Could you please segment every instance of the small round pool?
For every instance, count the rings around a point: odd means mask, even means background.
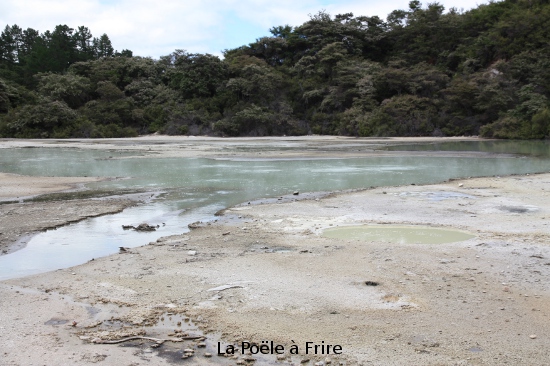
[[[362,225],[360,226],[346,226],[330,228],[323,231],[322,235],[329,238],[348,239],[367,241],[377,241],[404,244],[439,244],[463,241],[476,237],[474,235],[467,232],[451,229],[437,228],[421,226],[378,225]]]

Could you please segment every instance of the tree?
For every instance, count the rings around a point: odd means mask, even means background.
[[[70,107],[75,109],[81,106],[91,98],[91,88],[89,79],[69,73],[63,75],[50,73],[37,74],[36,77],[39,81],[38,86],[38,91],[45,97],[53,101],[63,101]]]
[[[8,65],[16,64],[19,60],[19,52],[22,47],[23,35],[22,30],[19,26],[15,25],[11,26],[7,25],[0,35],[0,58],[2,62]]]
[[[93,39],[92,33],[87,27],[83,26],[79,26],[76,33],[74,35],[75,45],[78,52],[78,61],[86,61],[94,58],[95,54]]]
[[[280,90],[283,81],[281,76],[274,70],[266,66],[248,65],[241,70],[238,77],[229,79],[226,84],[227,89],[237,94],[240,100],[241,99],[255,102],[259,104],[266,105],[272,100],[276,98],[277,94]]]
[[[93,46],[95,58],[110,57],[114,56],[114,48],[113,48],[110,40],[107,34],[103,34],[99,39],[94,37],[93,42]]]
[[[10,88],[6,84],[4,80],[0,79],[0,113],[4,113],[8,112],[11,106],[10,95]]]
[[[227,66],[216,56],[208,54],[191,54],[181,50],[177,50],[171,55],[172,63],[169,70],[170,86],[180,92],[184,98],[203,97],[211,97],[215,95],[217,89],[221,86],[223,81],[227,79],[228,73]]]
[[[431,135],[436,128],[437,116],[437,108],[429,98],[421,98],[410,95],[403,96],[396,96],[384,102],[381,107],[373,112],[369,121],[372,134],[380,136],[414,136]]]
[[[61,72],[67,69],[70,65],[78,60],[77,53],[76,42],[73,36],[74,30],[66,25],[57,25],[52,33],[48,31],[43,34],[46,41],[46,46],[48,50],[48,57],[51,61],[51,70],[47,71]]]
[[[78,62],[74,64],[69,68],[69,72],[88,78],[94,86],[101,81],[110,81],[122,90],[136,79],[145,79],[149,78],[157,82],[161,82],[161,77],[164,73],[162,64],[156,62],[150,58],[136,57],[109,57],[85,62]]]

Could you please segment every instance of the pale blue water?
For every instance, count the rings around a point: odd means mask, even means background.
[[[34,236],[24,249],[0,257],[0,279],[13,278],[77,265],[93,258],[117,252],[119,246],[132,247],[146,244],[162,236],[185,233],[190,222],[212,220],[216,211],[252,199],[289,194],[296,190],[302,192],[327,191],[376,186],[431,183],[444,181],[450,178],[550,172],[550,151],[546,142],[503,142],[490,145],[466,144],[419,145],[394,147],[390,149],[412,150],[474,151],[533,154],[511,157],[426,157],[408,156],[406,150],[393,157],[372,157],[348,159],[292,160],[259,160],[239,161],[186,158],[122,158],[132,155],[127,153],[55,148],[0,149],[0,171],[37,176],[98,176],[127,178],[88,185],[93,189],[142,189],[163,193],[149,203],[128,209],[121,213],[87,220]],[[143,222],[161,226],[156,232],[142,233],[121,230],[123,224],[138,225]]]

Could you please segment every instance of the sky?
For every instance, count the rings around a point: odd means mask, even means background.
[[[0,0],[0,27],[16,24],[24,29],[32,28],[41,32],[54,29],[56,25],[65,24],[73,28],[83,25],[89,28],[95,37],[107,34],[116,50],[129,49],[139,56],[158,58],[169,54],[177,49],[183,49],[191,53],[208,53],[221,56],[224,49],[231,49],[254,42],[258,38],[270,35],[269,30],[272,26],[285,25],[298,26],[309,19],[309,15],[323,10],[333,15],[351,12],[355,15],[378,16],[384,19],[392,11],[398,9],[408,9],[409,0],[345,0],[339,1],[319,0],[151,0]],[[486,2],[482,0],[438,0],[446,9],[453,8],[468,10]]]

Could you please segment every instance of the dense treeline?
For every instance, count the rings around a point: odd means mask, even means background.
[[[550,136],[550,5],[548,0],[508,0],[487,4],[466,12],[451,9],[446,11],[438,2],[422,6],[418,0],[412,0],[407,10],[395,10],[385,19],[347,14],[333,16],[320,11],[299,27],[280,26],[270,29],[272,36],[259,39],[249,45],[225,51],[223,60],[208,54],[194,54],[179,50],[157,60],[134,56],[131,51],[115,52],[107,35],[95,38],[85,26],[75,30],[63,24],[42,34],[32,29],[23,30],[16,25],[6,27],[0,37],[0,137],[119,137],[158,132],[170,134],[209,134],[225,136],[300,134],[337,134],[357,136],[425,136],[480,135],[501,138],[544,138]]]

